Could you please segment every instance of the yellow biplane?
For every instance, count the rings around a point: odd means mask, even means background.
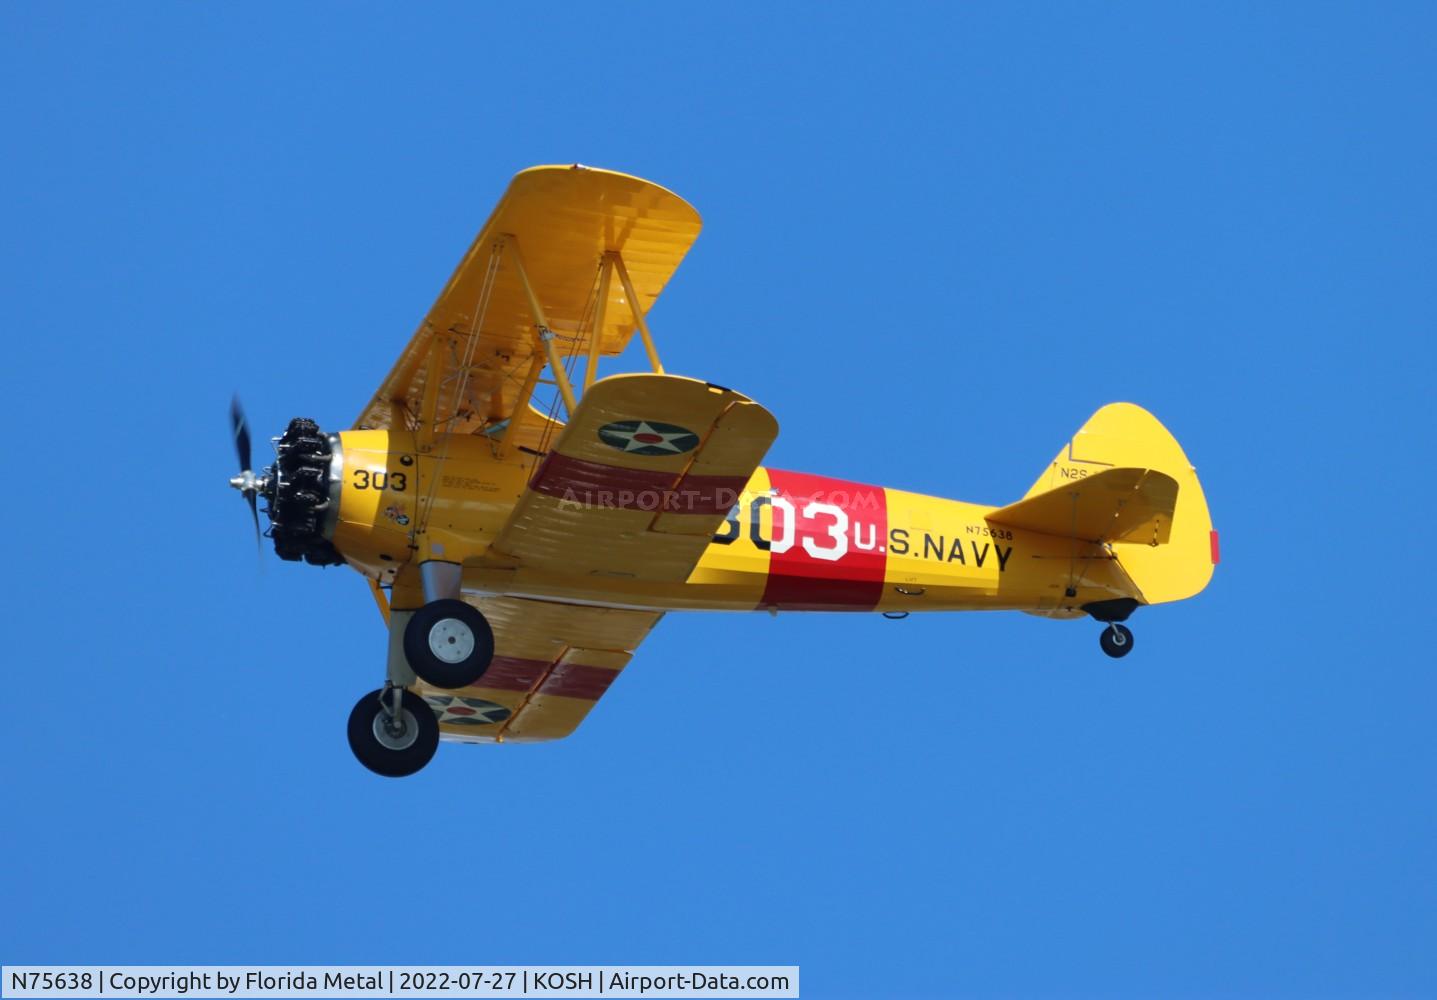
[[[237,402],[231,414],[242,472],[230,482],[248,498],[258,531],[257,497],[265,497],[273,542],[280,557],[322,565],[346,563],[365,576],[389,630],[386,684],[361,698],[349,717],[349,743],[362,764],[383,776],[409,775],[427,764],[439,743],[548,741],[570,735],[617,678],[648,633],[667,610],[866,611],[898,618],[917,611],[1018,610],[1050,618],[1090,617],[1104,624],[1100,645],[1112,657],[1127,655],[1134,639],[1123,623],[1138,606],[1181,600],[1204,589],[1218,560],[1218,545],[1199,480],[1179,445],[1154,417],[1131,403],[1105,405],[1078,430],[1019,501],[997,508],[759,465],[779,429],[769,410],[733,389],[665,372],[645,317],[701,229],[698,213],[674,193],[633,176],[582,167],[541,166],[518,173],[451,279],[350,431],[327,435],[308,419],[294,419],[275,442],[276,462],[258,475],[250,469],[250,434]],[[599,359],[619,355],[638,333],[652,371],[595,378]],[[536,392],[555,397],[547,411],[535,405]]]

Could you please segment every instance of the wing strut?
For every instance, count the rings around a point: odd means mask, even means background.
[[[506,233],[500,235],[493,247],[481,299],[479,319],[475,322],[462,368],[465,374],[456,397],[456,408],[462,405],[463,387],[467,380],[468,360],[479,335],[489,292],[496,277],[498,259],[507,252],[514,265],[528,303],[541,356],[536,356],[512,412],[500,444],[500,449],[507,450],[547,362],[569,415],[577,409],[577,396],[554,346],[554,335],[529,275],[516,234]],[[641,335],[653,372],[662,375],[664,370],[635,289],[620,251],[608,250],[601,255],[597,304],[583,388],[587,390],[595,381],[606,312],[609,301],[612,277],[617,274],[634,321]],[[420,451],[428,451],[435,435],[440,388],[439,373],[443,354],[453,344],[449,336],[436,332],[430,341],[425,390],[421,405],[419,432]]]
[[[564,402],[568,413],[572,414],[576,408],[576,397],[563,367],[560,363],[553,345],[554,334],[550,328],[526,270],[516,235],[506,234],[501,237],[503,246],[510,252],[536,324],[537,336]]]
[[[387,627],[390,620],[390,603],[376,579],[366,578],[377,607]]]
[[[605,318],[608,302],[615,255],[611,252],[607,252],[602,255],[600,266],[596,311],[585,373],[584,388],[586,392],[596,379]]]
[[[554,381],[564,401],[567,413],[572,415],[577,405],[577,396],[553,345],[554,336],[527,271],[516,234],[502,234],[499,246],[510,255],[527,299],[535,327],[538,344],[543,352],[542,359],[536,358],[517,400],[500,446],[505,452],[526,409],[545,363],[554,374]],[[620,252],[607,250],[601,257],[596,310],[583,387],[586,391],[596,379],[601,342],[612,277],[617,274],[654,373],[663,374],[664,370],[636,292]]]
[[[639,330],[654,373],[662,375],[664,371],[644,315],[639,305],[639,301],[620,253],[611,252],[615,269],[619,277],[634,319]]]

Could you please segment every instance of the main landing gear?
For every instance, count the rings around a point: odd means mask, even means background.
[[[388,777],[404,777],[417,772],[428,763],[436,751],[439,741],[438,723],[432,708],[420,697],[402,688],[387,685],[362,697],[351,712],[348,723],[348,738],[351,749],[361,764],[374,773]]]
[[[417,611],[392,610],[386,686],[361,698],[349,716],[348,741],[358,761],[371,772],[388,777],[405,777],[418,771],[430,762],[441,738],[435,711],[423,698],[409,690],[418,679],[437,689],[457,689],[478,683],[494,657],[494,633],[481,611],[454,596],[432,599]]]
[[[415,674],[431,686],[446,689],[466,687],[476,683],[488,667],[494,655],[494,635],[489,623],[477,609],[459,599],[440,599],[427,604],[412,616],[405,628],[403,639],[404,654]]]
[[[1134,641],[1132,631],[1125,626],[1116,622],[1108,624],[1100,636],[1100,644],[1102,649],[1109,657],[1118,658],[1125,656],[1132,650]]]

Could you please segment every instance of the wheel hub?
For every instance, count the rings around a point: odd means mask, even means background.
[[[428,643],[430,650],[436,658],[446,663],[453,664],[462,662],[469,658],[475,647],[475,637],[471,628],[462,621],[452,618],[445,618],[435,623],[429,632]]]
[[[414,744],[418,737],[418,724],[408,709],[402,709],[397,717],[392,717],[382,711],[375,714],[373,725],[373,734],[379,744],[392,751],[401,751],[407,749]]]

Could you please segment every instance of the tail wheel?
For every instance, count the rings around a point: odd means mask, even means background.
[[[420,771],[432,758],[439,744],[439,727],[432,708],[420,697],[406,690],[395,688],[387,688],[368,693],[360,699],[350,714],[348,725],[348,738],[351,749],[361,764],[374,773],[388,777],[404,777]],[[395,693],[399,695],[397,712],[395,706]]]
[[[1133,648],[1133,635],[1130,629],[1120,623],[1111,623],[1103,631],[1100,636],[1100,644],[1102,649],[1109,657],[1118,658],[1126,656]]]
[[[417,676],[433,687],[444,689],[454,689],[473,685],[480,679],[492,660],[494,652],[494,637],[490,625],[478,610],[459,599],[442,599],[427,604],[412,616],[406,627],[403,640],[406,658]]]

